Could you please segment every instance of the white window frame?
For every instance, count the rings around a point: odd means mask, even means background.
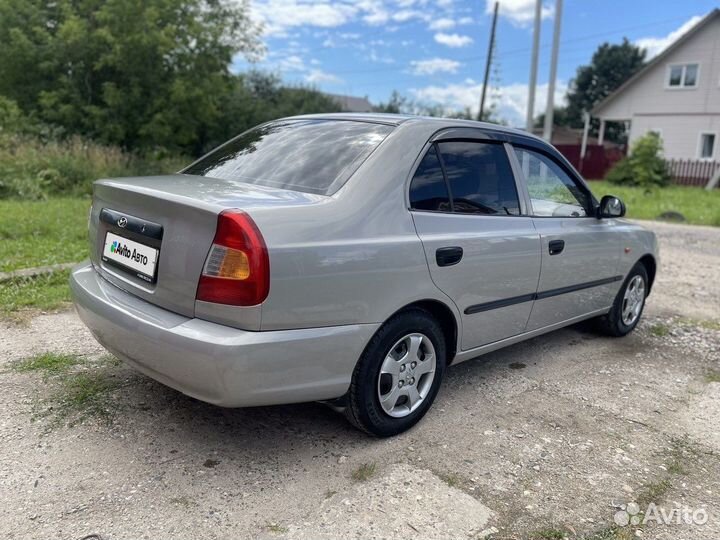
[[[711,131],[701,131],[698,136],[697,155],[697,159],[704,161],[713,161],[715,158],[715,156],[718,152],[718,133]],[[714,137],[713,145],[712,150],[712,154],[708,157],[702,157],[703,137],[705,135],[713,135]]]
[[[667,64],[665,80],[665,89],[672,90],[690,90],[698,88],[700,80],[701,70],[701,65],[699,61],[687,61],[689,62]],[[685,84],[686,70],[688,65],[697,65],[697,71],[694,85],[690,86]],[[671,86],[670,83],[671,72],[674,67],[682,67],[681,84],[677,86]]]

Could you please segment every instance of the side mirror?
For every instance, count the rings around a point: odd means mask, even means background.
[[[602,197],[597,213],[598,219],[605,218],[616,218],[623,217],[626,213],[626,208],[621,199],[611,195],[606,195]]]

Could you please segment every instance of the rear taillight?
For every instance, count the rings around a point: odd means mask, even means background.
[[[239,210],[227,210],[219,213],[216,234],[204,265],[197,289],[196,300],[230,305],[247,306],[260,304],[267,298],[269,290],[269,259],[267,249],[262,236],[256,225],[248,215]]]

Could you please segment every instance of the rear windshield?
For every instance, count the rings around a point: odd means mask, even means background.
[[[332,194],[340,188],[364,160],[392,130],[392,126],[357,121],[312,119],[273,122],[250,130],[214,150],[181,172],[187,174],[241,181],[248,183],[325,195]]]

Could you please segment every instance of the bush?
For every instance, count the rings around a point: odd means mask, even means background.
[[[657,133],[651,132],[636,140],[633,145],[629,156],[625,157],[612,168],[606,177],[607,182],[618,185],[635,186],[649,188],[667,186],[670,182],[670,175],[665,161],[662,155],[663,151],[661,138]]]
[[[133,153],[124,152],[117,147],[102,145],[76,137],[61,141],[50,140],[46,142],[37,136],[18,134],[0,134],[0,198],[42,199],[52,195],[79,195],[90,194],[92,182],[97,178],[170,173],[178,170],[191,160],[178,157],[158,156],[143,157]]]

